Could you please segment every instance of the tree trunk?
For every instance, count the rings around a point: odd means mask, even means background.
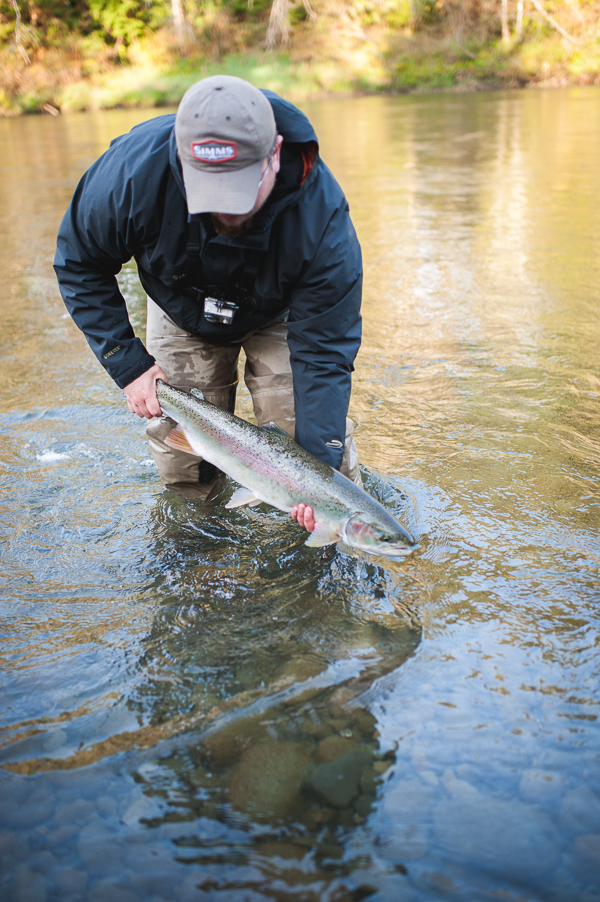
[[[523,14],[524,0],[518,0],[517,8],[516,27],[516,36],[518,41],[522,41],[523,31]]]
[[[183,0],[171,0],[173,19],[175,33],[180,49],[184,46],[186,39],[185,18],[183,6]]]
[[[508,21],[508,0],[501,0],[501,15],[502,35],[502,39],[503,43],[508,43],[510,39],[510,35]]]

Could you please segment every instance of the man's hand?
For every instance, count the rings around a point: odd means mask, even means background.
[[[314,512],[312,507],[308,506],[303,503],[294,506],[291,511],[291,517],[299,523],[304,528],[311,533],[315,527]]]
[[[155,364],[139,377],[127,385],[123,390],[126,397],[129,410],[141,417],[149,418],[163,415],[156,394],[156,380],[160,379],[167,382],[167,377],[159,365]]]

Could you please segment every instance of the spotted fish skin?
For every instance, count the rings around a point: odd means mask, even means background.
[[[157,384],[157,397],[163,413],[178,424],[165,441],[173,447],[195,454],[213,464],[242,486],[232,497],[227,508],[264,502],[286,513],[301,502],[313,508],[316,526],[305,543],[310,546],[321,546],[340,541],[353,548],[375,554],[395,557],[407,555],[414,547],[414,538],[379,502],[340,473],[299,446],[285,433],[273,424],[262,429],[206,401],[198,390],[187,392],[173,387],[160,380]]]

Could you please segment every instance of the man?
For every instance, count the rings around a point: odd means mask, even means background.
[[[156,117],[119,138],[82,178],[59,230],[55,268],[64,302],[97,357],[126,396],[129,410],[150,420],[146,432],[163,484],[187,497],[206,498],[217,490],[221,474],[212,465],[170,447],[163,441],[173,425],[161,418],[155,385],[159,378],[181,388],[200,387],[208,401],[234,411],[238,355],[243,347],[246,357],[245,381],[251,393],[258,426],[273,421],[292,435],[300,445],[359,483],[360,477],[351,421],[347,420],[353,363],[360,344],[361,254],[343,193],[319,156],[316,134],[305,116],[289,103],[238,78],[217,75],[194,84],[185,94],[175,115]],[[115,276],[133,256],[148,299],[147,348],[134,335]],[[307,529],[315,528],[311,509],[301,505],[291,513]]]

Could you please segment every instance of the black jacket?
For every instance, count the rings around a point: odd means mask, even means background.
[[[177,325],[218,345],[239,339],[253,329],[287,315],[295,400],[296,441],[321,459],[339,468],[343,451],[327,445],[333,440],[343,444],[354,360],[360,344],[361,254],[344,195],[334,178],[319,156],[316,135],[307,118],[295,107],[271,92],[265,92],[273,107],[278,133],[283,135],[282,166],[273,192],[255,218],[250,233],[235,239],[216,235],[209,214],[192,217],[195,225],[190,226],[174,134],[174,115],[162,116],[143,123],[118,139],[81,179],[59,231],[55,267],[64,303],[101,363],[121,389],[146,371],[155,361],[132,330],[115,275],[133,256],[144,289]],[[193,286],[226,296],[238,284],[248,289],[233,325],[208,324]],[[199,246],[198,256],[189,265],[190,234]]]

